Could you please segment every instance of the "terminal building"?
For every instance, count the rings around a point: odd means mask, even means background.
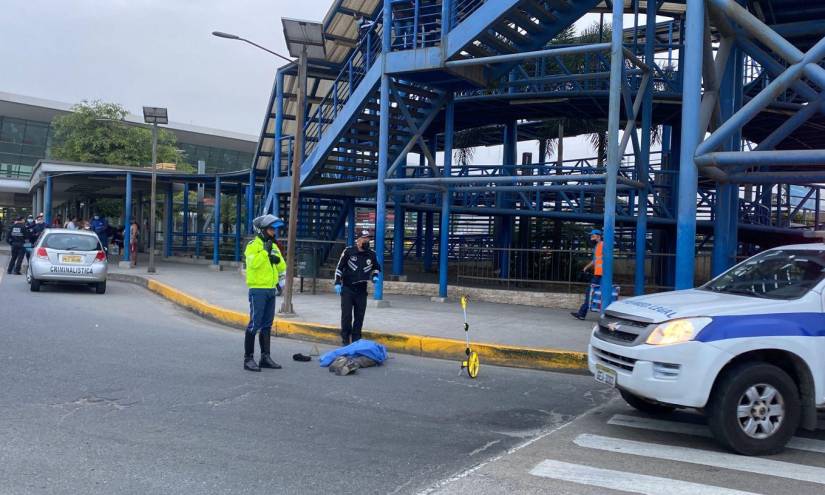
[[[50,158],[49,153],[51,138],[51,122],[56,117],[71,112],[71,104],[20,95],[0,92],[0,208],[18,207],[22,210],[33,206],[28,182],[38,161]],[[256,147],[257,137],[232,132],[172,122],[165,128],[176,136],[178,148],[182,150],[186,161],[195,166],[199,161],[205,164],[205,173],[228,172],[248,169]],[[142,116],[128,115],[125,121],[137,125],[144,125]]]

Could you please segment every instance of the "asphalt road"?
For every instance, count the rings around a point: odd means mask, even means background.
[[[518,494],[597,495],[636,493],[655,495],[752,495],[757,494],[820,495],[825,492],[825,417],[821,417],[819,431],[799,431],[786,450],[778,455],[759,457],[738,456],[721,449],[712,439],[704,417],[694,412],[680,411],[655,417],[636,412],[619,399],[610,401],[532,442],[469,471],[445,481],[429,492],[439,494],[471,493],[481,495],[508,493]]]
[[[588,377],[483,366],[477,381],[458,375],[457,363],[394,355],[385,366],[360,371],[356,376],[336,377],[314,363],[294,363],[289,357],[296,352],[308,352],[312,345],[295,341],[273,340],[274,356],[286,369],[253,374],[242,370],[242,334],[199,319],[135,286],[110,282],[107,294],[101,296],[82,288],[46,288],[40,293],[30,293],[23,277],[3,275],[0,287],[0,490],[3,494],[304,493],[416,493],[501,454],[563,424],[614,396]]]

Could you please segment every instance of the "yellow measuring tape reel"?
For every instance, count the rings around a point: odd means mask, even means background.
[[[465,296],[461,296],[460,301],[464,317],[464,328],[466,340],[466,347],[465,352],[467,359],[461,362],[461,371],[466,369],[469,377],[475,379],[479,373],[480,363],[478,355],[476,352],[471,350],[469,338],[469,325],[467,317],[467,308],[468,298]]]

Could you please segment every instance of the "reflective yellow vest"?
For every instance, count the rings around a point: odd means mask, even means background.
[[[268,254],[264,249],[264,243],[260,236],[256,236],[253,240],[249,241],[245,249],[244,253],[246,265],[246,280],[248,288],[256,288],[271,289],[275,288],[279,281],[284,278],[287,266],[285,261],[277,245],[273,243],[272,250],[272,254],[276,254],[280,258],[280,262],[274,265],[270,262]]]

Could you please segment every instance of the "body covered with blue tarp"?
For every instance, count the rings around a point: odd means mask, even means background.
[[[364,356],[373,360],[380,365],[387,359],[387,353],[386,348],[382,345],[367,339],[361,339],[348,345],[323,354],[320,358],[320,367],[327,367],[339,356],[355,357],[360,356]]]

